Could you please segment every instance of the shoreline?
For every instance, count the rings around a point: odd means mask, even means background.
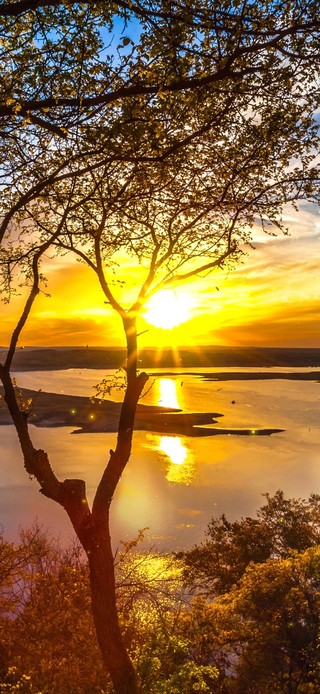
[[[181,370],[179,373],[172,371],[152,372],[149,377],[171,377],[196,376],[205,381],[217,381],[240,380],[297,380],[312,381],[320,383],[320,371],[298,372],[270,372],[266,371],[262,372],[246,372],[234,371],[226,372],[222,371],[209,373],[207,372],[190,372]]]
[[[320,368],[320,347],[237,347],[209,345],[195,348],[183,346],[179,346],[174,350],[169,346],[164,347],[160,350],[156,347],[143,347],[139,352],[139,364],[144,371],[150,368],[164,368],[169,369],[177,367],[184,369],[217,367],[222,370],[227,367],[244,368],[262,368],[277,367],[290,368],[295,367]],[[63,370],[71,368],[106,369],[120,368],[125,364],[126,354],[124,347],[92,347],[88,346],[78,347],[65,346],[61,347],[18,347],[13,360],[13,371],[28,371]],[[0,345],[0,362],[4,359],[8,348]]]

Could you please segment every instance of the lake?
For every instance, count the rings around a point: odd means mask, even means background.
[[[308,497],[311,492],[320,492],[320,431],[319,418],[320,384],[315,382],[286,380],[249,380],[207,381],[201,378],[202,373],[214,374],[215,369],[182,369],[158,370],[155,377],[149,369],[150,379],[143,403],[180,408],[188,412],[218,412],[222,415],[217,426],[250,428],[252,436],[221,435],[212,437],[165,436],[145,431],[134,432],[133,452],[114,499],[112,511],[112,532],[115,546],[122,540],[133,538],[139,529],[147,527],[145,544],[163,551],[191,546],[202,539],[210,518],[225,513],[230,520],[254,514],[263,501],[262,494],[282,489],[287,496]],[[19,526],[30,525],[35,518],[66,543],[73,535],[67,516],[58,505],[39,494],[36,481],[30,481],[24,468],[13,426],[1,426],[0,430],[1,442],[0,454],[1,462],[0,493],[1,523],[8,538],[16,539]],[[72,435],[72,428],[39,428],[30,426],[35,445],[48,451],[52,465],[60,478],[79,477],[86,480],[88,499],[92,501],[94,490],[107,460],[109,451],[115,444],[115,435],[108,433],[87,433]],[[16,375],[19,386],[51,392],[93,396],[93,386],[106,376],[106,371],[70,369],[65,371],[20,372]],[[256,436],[256,430],[263,427],[280,428],[285,431],[269,436]],[[266,369],[223,368],[223,371],[260,372]],[[269,372],[309,371],[313,369],[271,368]],[[112,392],[112,399],[121,399],[121,394]]]

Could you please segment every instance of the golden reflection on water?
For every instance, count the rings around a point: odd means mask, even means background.
[[[188,452],[182,441],[180,437],[162,436],[164,437],[160,437],[159,449],[163,451],[173,464],[178,465],[183,465],[186,459]]]
[[[176,380],[171,379],[167,378],[161,378],[158,382],[159,393],[158,398],[158,404],[164,407],[168,407],[173,408],[180,409],[181,406],[178,397],[177,384]]]
[[[168,462],[166,477],[168,481],[180,484],[189,484],[192,480],[194,476],[194,461],[192,453],[185,444],[182,438],[178,436],[161,436],[157,447],[160,452],[165,455]],[[181,405],[178,395],[178,387],[180,391],[181,384],[179,380],[168,378],[161,378],[158,382],[159,395],[158,396],[158,404],[165,407],[180,409]]]
[[[166,479],[171,482],[188,485],[192,480],[194,476],[194,460],[191,452],[184,443],[181,437],[175,436],[161,436],[159,440],[158,450],[165,454],[168,461],[168,466],[166,475]]]

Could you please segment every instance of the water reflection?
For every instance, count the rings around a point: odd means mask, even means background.
[[[159,393],[158,400],[158,404],[164,407],[167,407],[179,409],[182,408],[178,399],[177,386],[177,381],[172,379],[166,378],[162,378],[158,380]]]
[[[160,437],[159,445],[159,449],[163,451],[173,464],[178,465],[183,465],[186,459],[188,452],[180,437],[162,436],[164,437]]]
[[[192,480],[194,476],[194,460],[191,452],[184,443],[181,437],[171,436],[163,436],[159,438],[158,450],[165,454],[169,464],[167,469],[166,478],[168,481],[180,484],[189,484]]]
[[[182,438],[178,436],[161,436],[157,448],[166,457],[168,464],[166,479],[171,482],[188,485],[194,477],[194,460],[191,452],[185,444]],[[165,407],[181,409],[181,404],[178,397],[178,390],[177,386],[179,382],[175,379],[167,378],[160,378],[158,382],[159,395],[158,396],[158,404]]]

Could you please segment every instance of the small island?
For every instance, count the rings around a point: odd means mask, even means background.
[[[19,388],[20,406],[26,413],[29,423],[39,427],[74,427],[73,433],[117,432],[121,407],[121,403],[105,399],[92,399],[87,397],[43,392]],[[223,415],[215,412],[195,413],[184,413],[179,410],[166,407],[138,404],[135,422],[135,429],[170,435],[198,437],[227,434],[240,435],[269,435],[283,431],[282,429],[259,428],[218,428],[214,426]],[[10,425],[12,421],[3,398],[3,394],[0,388],[0,425]]]

